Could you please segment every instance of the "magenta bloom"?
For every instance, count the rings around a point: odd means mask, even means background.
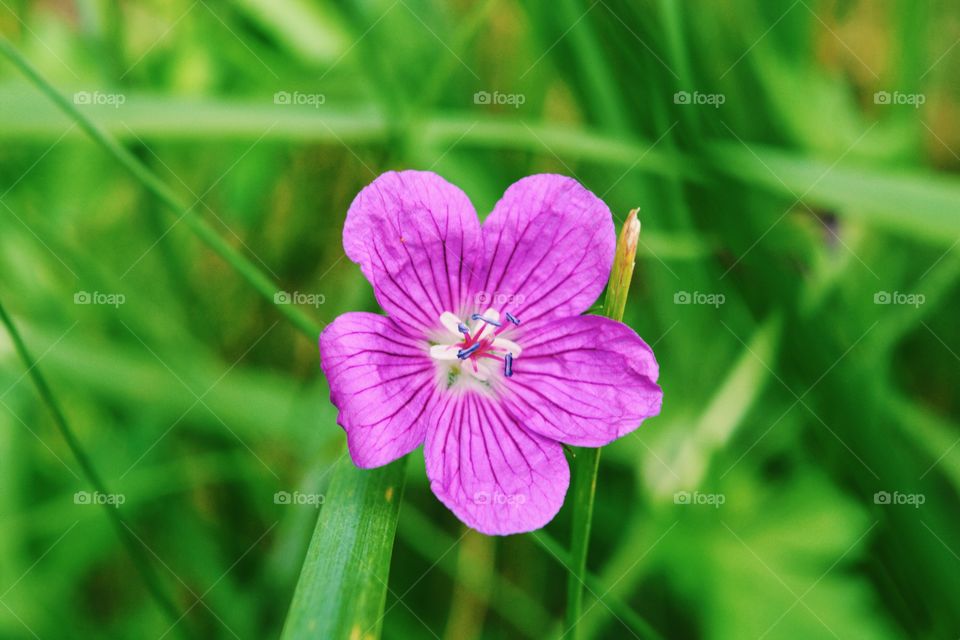
[[[482,226],[467,195],[433,172],[386,172],[360,192],[350,207],[343,232],[346,256],[360,265],[387,316],[351,312],[338,317],[320,336],[321,361],[355,465],[367,469],[387,464],[423,444],[427,471],[433,493],[466,524],[485,534],[510,534],[538,529],[550,521],[561,507],[569,482],[569,470],[561,443],[598,448],[637,428],[644,419],[659,413],[663,393],[657,384],[658,364],[650,347],[628,326],[600,316],[579,316],[595,302],[608,280],[615,250],[615,231],[608,206],[573,179],[557,175],[530,175],[511,186]]]

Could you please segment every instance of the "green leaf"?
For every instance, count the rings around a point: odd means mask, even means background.
[[[676,491],[700,486],[709,469],[714,454],[723,449],[761,394],[766,384],[774,374],[769,368],[775,360],[782,324],[780,317],[775,314],[761,325],[747,343],[743,343],[743,350],[692,428],[664,430],[661,436],[650,448],[643,467],[646,483],[655,499],[668,500]],[[665,467],[673,473],[664,473]]]
[[[282,640],[358,638],[368,639],[379,637],[383,619],[389,569],[404,479],[405,457],[384,467],[371,470],[357,469],[345,454],[337,466],[306,556],[293,600],[284,627]]]
[[[739,143],[715,143],[709,146],[711,163],[718,170],[757,186],[764,186],[795,199],[801,198],[809,204],[836,210],[838,214],[853,218],[906,235],[913,236],[943,244],[951,244],[960,233],[960,218],[956,215],[960,194],[960,183],[954,178],[913,170],[895,170],[865,166],[844,157],[821,161],[803,157],[794,153],[758,146],[747,147]]]

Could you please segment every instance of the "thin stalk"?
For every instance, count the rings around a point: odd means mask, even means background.
[[[642,640],[664,640],[662,635],[657,631],[622,600],[613,594],[609,594],[608,590],[597,576],[587,570],[583,576],[585,586],[601,598],[611,612],[624,624],[629,627]],[[545,531],[540,531],[533,534],[534,541],[562,566],[568,567],[572,561],[571,557],[561,544]]]
[[[567,594],[566,629],[574,640],[581,638],[579,623],[582,617],[583,588],[588,574],[586,568],[601,448],[575,448],[572,466],[571,493],[573,504],[573,526],[571,538],[570,558]],[[614,261],[604,305],[604,315],[618,321],[622,320],[634,268],[640,225],[636,209],[629,214],[618,239]]]
[[[317,323],[298,308],[290,304],[278,304],[275,299],[278,289],[271,279],[218,234],[208,223],[192,211],[197,204],[189,205],[180,199],[159,177],[48,82],[32,64],[20,53],[6,37],[0,36],[0,52],[7,58],[42,92],[59,108],[73,120],[98,144],[111,155],[125,168],[151,193],[156,197],[180,219],[206,244],[226,261],[287,319],[311,339],[316,339],[320,329]]]
[[[0,301],[0,320],[8,332],[18,355],[26,368],[29,376],[52,416],[57,427],[80,466],[83,474],[92,487],[100,494],[111,494],[92,461],[87,455],[69,424],[59,404],[42,374],[35,359],[30,354],[22,337]],[[171,596],[167,593],[140,543],[135,538],[115,507],[104,503],[104,510],[122,543],[130,555],[137,570],[149,591],[161,609],[170,620],[171,625],[177,625],[187,613],[180,613]],[[187,638],[192,636],[185,631],[181,631]]]

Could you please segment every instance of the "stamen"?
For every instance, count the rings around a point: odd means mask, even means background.
[[[509,321],[515,325],[519,326],[521,322],[517,317],[508,312],[506,312],[506,317]]]
[[[460,332],[469,337],[469,329],[464,323],[460,322],[457,327]]]
[[[513,355],[508,352],[505,356],[504,361],[505,365],[504,370],[504,375],[507,377],[511,377],[513,372],[512,371]]]
[[[485,317],[480,314],[475,313],[471,315],[471,320],[479,320],[496,327],[500,327],[503,325],[499,322]]]
[[[467,358],[481,347],[481,343],[476,343],[465,349],[461,349],[457,354],[457,357],[462,360]]]

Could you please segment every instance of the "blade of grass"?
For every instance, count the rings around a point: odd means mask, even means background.
[[[578,624],[582,616],[583,587],[585,583],[586,566],[600,454],[601,448],[576,448],[572,466],[571,492],[573,507],[573,524],[567,593],[566,632],[572,631],[572,637],[577,640],[581,637]],[[604,315],[618,321],[622,320],[634,268],[640,225],[636,209],[629,214],[619,237],[604,306]]]
[[[195,214],[192,207],[183,202],[161,179],[49,83],[31,63],[4,37],[0,35],[0,51],[42,92],[74,121],[97,143],[102,147],[133,175],[138,182],[164,204],[196,234],[199,238],[219,255],[283,315],[309,337],[314,338],[319,334],[319,326],[300,309],[290,304],[277,305],[274,298],[279,289],[266,275],[225,240],[204,220]]]
[[[578,159],[602,166],[658,175],[672,176],[700,184],[712,184],[711,172],[791,198],[803,194],[807,205],[831,209],[841,216],[854,218],[904,235],[928,239],[941,244],[950,244],[960,233],[960,223],[953,213],[960,194],[960,182],[948,174],[912,169],[896,170],[867,165],[852,158],[833,166],[831,160],[815,161],[789,150],[717,139],[705,141],[702,154],[668,154],[662,146],[634,136],[602,135],[593,130],[537,123],[515,122],[503,117],[435,113],[418,121],[409,135],[425,146],[447,150],[453,143],[463,149],[521,150],[536,153],[548,152],[564,159]],[[385,143],[392,133],[385,117],[375,112],[354,113],[326,107],[322,119],[311,108],[288,108],[280,119],[274,110],[263,106],[147,99],[128,95],[122,120],[113,107],[95,111],[101,115],[106,128],[96,125],[101,134],[108,131],[114,140],[134,136],[163,135],[165,139],[191,139],[202,131],[205,136],[234,139],[315,141],[349,143]],[[6,90],[0,93],[0,113],[10,119],[0,131],[0,138],[55,138],[63,133],[63,122],[44,114],[42,109]],[[71,116],[90,121],[70,103],[56,102]],[[0,37],[0,52],[10,55],[6,41]]]
[[[288,640],[323,638],[378,638],[382,624],[390,562],[403,488],[405,457],[375,471],[357,469],[345,455],[338,464],[338,471],[332,480],[329,491],[338,500],[326,502],[319,517],[284,627],[282,638]]]
[[[311,620],[316,620],[302,606],[311,607],[315,601],[311,595],[340,591],[340,583],[331,580],[329,574],[313,569],[336,566],[343,570],[339,576],[350,588],[341,590],[349,597],[340,600],[347,608],[339,612],[336,624],[346,624],[353,615],[361,626],[375,609],[382,610],[387,588],[386,581],[397,522],[399,495],[402,491],[405,461],[400,461],[376,470],[362,471],[355,469],[348,461],[338,466],[331,483],[329,506],[324,508],[308,552],[307,562],[296,590],[301,594],[291,607],[292,620],[284,628],[298,634],[309,630]],[[49,98],[134,176],[151,193],[187,223],[190,229],[217,253],[299,330],[310,339],[317,339],[320,327],[300,310],[290,305],[278,305],[273,298],[278,289],[259,268],[237,251],[178,199],[162,180],[54,88],[5,37],[0,36],[0,51]],[[397,494],[389,509],[383,507],[385,487]],[[376,580],[370,580],[368,568],[382,569]],[[323,535],[329,529],[340,531],[342,535]]]
[[[584,585],[606,603],[607,610],[621,619],[640,639],[663,640],[662,636],[647,622],[621,600],[616,597],[607,597],[609,590],[596,576],[588,571],[585,571],[582,576]],[[572,555],[568,554],[561,544],[552,537],[545,531],[540,531],[532,534],[533,540],[555,560],[564,567],[569,567],[573,559]]]
[[[498,571],[494,572],[492,590],[486,594],[476,572],[461,571],[453,553],[443,554],[444,550],[451,549],[458,544],[455,537],[445,532],[413,504],[408,503],[405,507],[404,515],[399,524],[399,534],[409,548],[429,563],[433,564],[459,585],[467,589],[490,606],[503,619],[531,638],[541,638],[544,630],[551,624],[552,618],[541,602],[513,583]]]
[[[101,494],[111,494],[109,490],[69,424],[64,413],[39,369],[37,361],[32,357],[23,339],[1,301],[0,302],[0,320],[10,336],[18,356],[27,369],[27,373],[51,415],[58,429],[81,468],[83,475],[96,491]],[[172,624],[176,625],[187,613],[180,613],[172,597],[168,594],[141,544],[136,540],[116,509],[111,504],[103,503],[104,510],[119,539],[130,555],[138,572],[151,595]],[[181,632],[187,637],[194,636],[180,627]]]
[[[711,143],[708,147],[707,161],[717,170],[757,187],[763,187],[792,198],[800,196],[809,204],[832,209],[841,215],[886,228],[904,235],[949,245],[960,235],[960,218],[956,214],[960,193],[960,185],[954,177],[911,169],[896,170],[865,166],[852,160],[818,161],[780,150],[759,145],[744,146],[739,143]]]

